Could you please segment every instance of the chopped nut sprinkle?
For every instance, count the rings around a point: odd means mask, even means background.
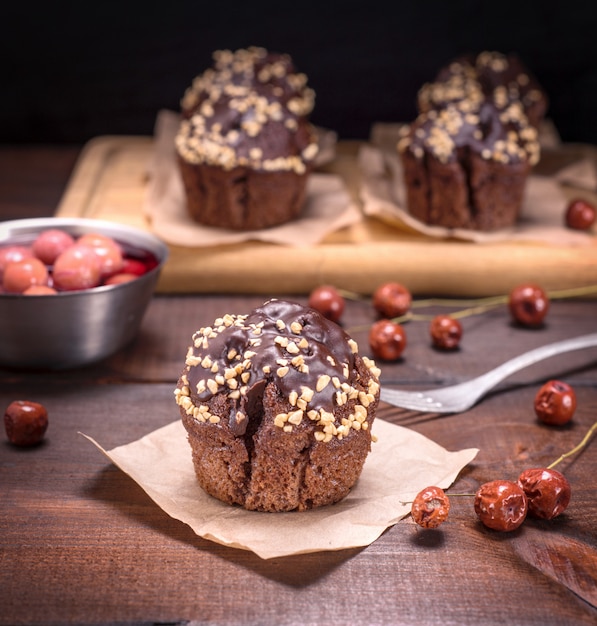
[[[185,359],[185,368],[175,392],[175,398],[182,411],[202,423],[217,425],[222,423],[244,429],[251,415],[246,412],[247,395],[257,387],[254,382],[264,378],[286,393],[287,409],[274,417],[274,425],[289,434],[294,429],[309,426],[317,440],[326,443],[334,438],[342,439],[359,430],[367,429],[368,407],[375,403],[379,391],[378,372],[374,362],[366,357],[359,357],[370,374],[365,380],[361,379],[362,366],[351,365],[356,344],[344,335],[335,342],[345,342],[345,352],[336,352],[337,358],[331,358],[326,345],[313,337],[308,323],[287,317],[254,323],[249,316],[223,316],[212,325],[201,329],[194,334],[192,345]],[[221,406],[212,404],[211,398],[221,393],[231,409],[223,416]],[[260,345],[247,348],[258,332]],[[316,369],[311,375],[307,362]],[[275,365],[263,360],[265,354]],[[210,406],[219,406],[213,414]],[[332,332],[345,332],[337,329]]]
[[[263,170],[284,170],[304,173],[307,163],[312,162],[319,150],[315,132],[306,119],[313,109],[315,94],[308,86],[305,74],[295,72],[289,56],[269,53],[264,48],[252,47],[245,50],[214,52],[214,65],[194,79],[181,100],[183,116],[175,142],[178,153],[188,163],[206,163],[230,169],[239,166]],[[266,155],[260,144],[260,134],[271,128],[286,136],[290,155]],[[299,133],[305,127],[308,133]]]
[[[321,392],[329,383],[331,379],[332,378],[328,375],[321,375],[318,379],[316,385],[316,390],[317,392]]]

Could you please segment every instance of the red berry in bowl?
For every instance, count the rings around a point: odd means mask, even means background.
[[[345,301],[342,295],[338,292],[336,288],[330,285],[321,285],[313,290],[310,294],[308,301],[308,305],[312,308],[316,310],[329,320],[339,323],[345,307]]]
[[[20,245],[10,245],[0,248],[0,280],[2,280],[5,268],[8,263],[19,261],[28,258],[32,258],[34,255],[30,248]]]
[[[556,380],[551,380],[542,385],[536,394],[534,401],[534,409],[537,417],[541,422],[551,425],[563,425],[571,421],[576,409],[577,403],[575,391],[570,385],[562,381]]]
[[[420,526],[426,528],[435,528],[442,524],[447,519],[450,508],[450,502],[448,497],[441,488],[434,486],[430,486],[419,492],[412,503],[411,512],[413,520]]]
[[[133,274],[137,276],[140,276],[146,273],[148,270],[147,266],[141,261],[137,259],[129,258],[123,258],[123,264],[121,268],[121,273],[126,274]]]
[[[26,289],[23,293],[25,295],[53,295],[58,292],[53,288],[48,285],[33,285]]]
[[[395,361],[401,356],[406,346],[406,334],[403,327],[399,324],[387,319],[382,319],[374,323],[371,327],[369,333],[369,342],[370,348],[375,357],[387,361]]]
[[[101,277],[106,277],[119,272],[123,264],[123,257],[122,250],[118,243],[108,236],[98,233],[86,233],[77,240],[78,245],[91,247],[100,259],[100,269]]]
[[[32,446],[40,443],[44,436],[48,426],[48,415],[47,411],[43,405],[39,403],[25,400],[18,400],[12,402],[6,409],[4,416],[5,431],[10,442],[15,445],[24,447],[28,446]]]
[[[569,482],[565,476],[554,469],[540,468],[534,468],[523,471],[518,478],[518,484],[526,494],[528,502],[528,511],[530,515],[542,519],[551,520],[565,511],[570,501],[571,495],[571,490]]]
[[[60,290],[79,290],[92,288],[100,285],[101,275],[101,265],[100,260],[92,247],[75,244],[64,251],[56,260],[53,269],[53,278],[55,287]]]
[[[408,312],[411,306],[412,300],[412,296],[410,292],[406,287],[399,283],[393,282],[389,282],[381,285],[376,289],[373,295],[373,305],[377,312],[385,318],[392,318],[401,316]]]
[[[462,326],[458,320],[448,315],[437,315],[431,322],[429,328],[433,346],[442,350],[453,350],[459,347],[463,331]]]
[[[565,215],[565,223],[567,227],[576,230],[589,230],[595,222],[597,213],[596,208],[584,199],[573,199],[568,206]]]
[[[540,327],[543,323],[545,317],[549,309],[549,298],[546,293],[540,286],[532,284],[524,284],[516,287],[510,292],[508,304],[511,315],[514,321],[523,326],[528,327]]]
[[[49,229],[42,232],[37,236],[32,245],[32,250],[36,257],[47,265],[53,265],[56,259],[62,252],[75,243],[74,239],[68,232],[58,229]]]
[[[22,293],[30,287],[35,286],[47,285],[49,277],[48,271],[44,263],[35,257],[25,258],[19,261],[8,263],[4,270],[3,283],[4,290],[8,293]]]
[[[104,282],[105,285],[115,285],[124,283],[129,282],[138,278],[138,275],[130,273],[119,273],[111,276],[107,278]]]
[[[476,493],[474,503],[474,510],[481,522],[489,528],[499,531],[512,531],[519,527],[525,519],[528,511],[528,504],[526,495],[521,487],[516,483],[505,480],[495,480],[482,485]]]

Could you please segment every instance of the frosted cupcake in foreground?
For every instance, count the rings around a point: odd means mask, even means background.
[[[262,48],[253,47],[232,52],[227,50],[214,53],[214,65],[196,78],[186,91],[181,103],[181,123],[175,140],[178,163],[184,185],[187,209],[193,220],[203,225],[239,230],[261,229],[285,223],[299,216],[304,206],[307,178],[318,152],[317,134],[309,121],[315,98],[314,91],[307,86],[307,76],[296,71],[289,56],[270,52]]]
[[[360,475],[371,446],[371,430],[379,399],[379,370],[369,358],[359,355],[356,343],[337,325],[310,308],[285,300],[271,300],[247,315],[226,315],[194,334],[175,393],[192,452],[193,463],[199,484],[207,493],[229,504],[237,504],[247,509],[269,512],[303,510],[338,502],[348,494]]]

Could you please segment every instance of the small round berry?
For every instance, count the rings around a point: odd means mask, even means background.
[[[576,230],[589,230],[595,222],[597,213],[596,208],[584,199],[573,199],[568,206],[565,215],[565,223],[568,228]]]
[[[9,263],[20,261],[27,258],[32,258],[34,255],[30,248],[20,245],[11,245],[0,248],[0,282],[2,279],[5,268]]]
[[[336,288],[330,285],[321,285],[313,290],[310,295],[308,301],[308,305],[312,308],[316,310],[329,320],[338,323],[343,313],[345,306],[345,301]]]
[[[549,425],[564,425],[571,421],[575,412],[577,404],[576,395],[574,389],[568,384],[562,381],[556,380],[550,380],[541,386],[536,395],[534,401],[534,408],[537,418],[542,422]]]
[[[136,276],[140,276],[146,273],[148,270],[147,266],[141,261],[137,259],[127,258],[125,257],[123,260],[123,265],[121,269],[121,273],[131,274],[135,274]]]
[[[419,492],[412,503],[411,514],[414,521],[420,526],[426,528],[435,528],[442,524],[447,519],[450,508],[450,502],[448,497],[441,488],[434,486],[430,486]]]
[[[86,233],[77,240],[78,245],[91,247],[99,257],[100,261],[100,269],[101,277],[106,277],[119,272],[123,264],[123,258],[122,249],[118,243],[110,237],[97,233]]]
[[[399,324],[387,319],[382,319],[374,323],[371,327],[369,333],[369,342],[370,348],[375,357],[379,358],[386,361],[395,361],[401,356],[406,346],[406,334],[403,327]]]
[[[9,440],[12,444],[23,447],[37,445],[43,438],[48,426],[48,415],[47,411],[43,405],[39,403],[25,400],[18,400],[12,402],[7,408],[4,415],[4,421],[6,433]]]
[[[43,262],[35,257],[31,257],[7,264],[4,271],[3,282],[3,287],[6,292],[13,293],[22,293],[31,286],[38,285],[47,285],[49,277],[47,268]]]
[[[104,282],[105,285],[115,285],[133,281],[139,277],[138,275],[130,273],[119,273],[111,276],[107,278]]]
[[[448,315],[438,315],[430,322],[430,333],[433,346],[442,350],[453,350],[459,347],[463,331],[462,326],[457,319]]]
[[[521,525],[526,517],[528,509],[527,497],[521,487],[516,483],[505,480],[495,480],[482,485],[475,494],[474,509],[481,522],[489,528],[499,531],[513,531]]]
[[[91,247],[75,244],[64,251],[56,260],[53,269],[53,277],[56,288],[60,290],[81,290],[95,287],[100,284],[101,274],[100,259]]]
[[[548,312],[550,303],[549,298],[546,293],[540,286],[532,284],[524,284],[516,287],[510,292],[508,302],[510,313],[515,322],[526,327],[540,327],[543,323],[544,319]]]
[[[529,514],[540,519],[550,520],[558,516],[567,509],[571,496],[571,488],[569,482],[565,476],[554,469],[535,468],[523,471],[518,478],[518,483],[527,496]]]
[[[401,316],[408,312],[411,306],[412,300],[412,296],[409,290],[401,284],[394,282],[389,282],[381,285],[376,289],[373,295],[373,305],[377,312],[385,318],[392,318]]]
[[[36,238],[32,245],[32,250],[36,257],[47,265],[52,265],[58,256],[67,248],[74,244],[74,239],[68,232],[58,229],[49,229],[40,233]]]
[[[25,295],[53,295],[58,292],[53,288],[48,285],[32,285],[26,289],[23,293]]]

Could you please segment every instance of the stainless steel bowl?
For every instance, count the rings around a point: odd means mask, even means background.
[[[150,252],[158,261],[157,266],[135,280],[118,285],[97,287],[92,289],[47,295],[0,294],[0,367],[35,369],[68,369],[96,362],[114,353],[131,341],[137,334],[156,285],[161,270],[168,256],[168,248],[162,241],[145,231],[111,222],[84,218],[39,218],[0,222],[0,247],[10,243],[31,243],[37,234],[49,228],[60,228],[75,236],[90,232],[100,232],[113,238],[126,247]]]

